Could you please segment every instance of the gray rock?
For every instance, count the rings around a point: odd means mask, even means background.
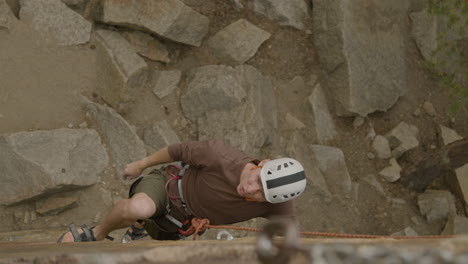
[[[0,29],[4,28],[8,29],[18,22],[17,18],[14,15],[11,10],[9,6],[5,1],[6,0],[0,0]]]
[[[236,21],[217,33],[206,42],[208,46],[216,57],[220,58],[224,62],[231,64],[242,64],[254,56],[261,44],[270,38],[271,34],[257,27],[245,19],[241,19]]]
[[[99,85],[99,95],[103,97],[105,101],[117,109],[121,110],[121,105],[133,100],[133,90],[140,86],[144,83],[146,76],[147,65],[143,59],[135,53],[130,43],[117,32],[108,30],[96,30],[96,38],[99,44],[98,55],[98,79],[105,85]]]
[[[338,195],[342,197],[346,197],[350,196],[352,189],[352,184],[351,180],[344,157],[344,153],[340,149],[332,147],[319,145],[310,145],[311,149],[313,153],[312,157],[317,163],[319,169],[323,175],[325,180],[333,194]]]
[[[131,32],[123,32],[122,36],[126,38],[133,47],[137,53],[151,60],[156,61],[167,63],[171,62],[169,55],[169,53],[165,45],[149,34],[137,31],[133,31]]]
[[[230,0],[230,1],[235,9],[237,10],[235,11],[239,11],[244,8],[244,7],[240,0]]]
[[[159,122],[148,128],[144,130],[144,134],[143,139],[146,144],[150,146],[155,150],[161,149],[171,144],[178,143],[180,142],[180,140],[176,133],[172,129],[166,120]]]
[[[365,118],[361,116],[357,116],[354,118],[353,125],[356,128],[362,126],[365,122]]]
[[[23,221],[24,224],[28,224],[29,223],[31,219],[29,211],[25,211],[25,213]]]
[[[427,101],[426,100],[423,104],[423,108],[428,115],[433,117],[437,116],[437,112],[436,112],[435,108],[431,102]]]
[[[418,146],[419,144],[418,137],[419,131],[417,127],[413,125],[408,124],[405,122],[400,122],[398,125],[385,135],[389,143],[392,150],[392,155],[396,158],[400,157],[403,153]]]
[[[336,128],[332,117],[328,109],[327,99],[323,90],[319,82],[315,87],[309,99],[310,104],[311,104],[314,116],[316,134],[318,140],[321,144],[325,144],[335,138],[337,134]]]
[[[398,232],[391,234],[391,236],[418,236],[418,234],[415,230],[410,227],[406,227],[406,228]]]
[[[457,189],[461,190],[461,193],[462,197],[460,197],[464,202],[465,206],[466,205],[468,204],[468,163],[460,167],[455,170],[455,174],[457,179],[456,183],[458,184],[458,188]],[[468,208],[465,208],[466,213],[468,213]]]
[[[369,152],[365,155],[369,158],[367,159],[373,160],[377,157],[376,156],[373,152]]]
[[[150,0],[142,0],[134,2],[129,5],[126,1],[116,0],[103,0],[103,22],[111,24],[124,26],[141,30],[157,34],[165,38],[178,42],[194,46],[200,46],[203,38],[208,31],[209,19],[195,11],[178,0],[154,1]]]
[[[435,53],[434,53],[440,45],[454,41],[460,40],[464,37],[468,37],[468,29],[465,27],[461,27],[455,26],[451,28],[449,25],[449,18],[444,16],[434,16],[429,14],[427,10],[422,10],[422,11],[409,14],[413,25],[412,28],[412,33],[416,41],[416,43],[421,53],[425,59],[434,63],[437,70],[440,70],[447,73],[452,73],[458,70],[462,70],[457,63],[451,63],[460,58],[454,58],[458,53],[451,52],[450,49],[442,49]],[[457,10],[452,10],[452,15],[458,15],[459,17],[463,17],[462,10],[457,14]]]
[[[385,192],[380,182],[377,180],[375,175],[371,174],[368,175],[363,177],[362,180],[375,188],[378,192],[384,196],[385,196]]]
[[[92,24],[77,13],[72,10],[59,0],[21,0],[21,9],[20,14],[21,20],[28,23],[37,31],[47,39],[55,40],[56,44],[64,46],[83,44],[87,43],[90,39]]]
[[[376,136],[377,135],[372,123],[368,124],[370,125],[369,131],[367,135],[366,136],[367,139],[373,140]]]
[[[36,212],[40,215],[56,215],[61,213],[67,210],[78,206],[78,197],[73,197],[62,195],[58,196],[54,196],[43,199],[36,201]]]
[[[187,118],[193,121],[195,121],[204,114],[216,110],[221,110],[225,111],[240,105],[247,94],[244,87],[242,78],[239,78],[236,70],[232,67],[220,65],[209,65],[197,68],[192,72],[193,76],[187,87],[187,91],[181,98],[181,103],[182,109]]]
[[[249,2],[249,7],[257,13],[267,16],[271,19],[277,21],[281,25],[291,26],[300,30],[306,30],[305,21],[308,16],[308,10],[309,8],[307,4],[304,0],[290,0],[286,1],[282,0],[254,0]]]
[[[443,143],[445,145],[447,145],[455,141],[463,139],[463,137],[462,137],[454,130],[442,125],[439,125],[441,133],[440,135]]]
[[[388,141],[386,137],[379,135],[377,135],[372,143],[372,146],[375,151],[380,159],[387,159],[392,157],[391,149]]]
[[[285,118],[288,129],[300,129],[305,128],[305,126],[303,122],[302,122],[298,119],[289,113],[287,113]]]
[[[123,117],[119,115],[116,111],[111,108],[97,104],[85,99],[84,102],[89,115],[93,120],[96,126],[103,136],[103,138],[106,143],[108,150],[113,161],[116,165],[117,174],[121,176],[125,167],[128,163],[144,158],[146,155],[145,146],[143,142],[132,128]]]
[[[179,82],[182,74],[181,71],[177,70],[173,70],[171,71],[155,71],[153,74],[153,91],[156,96],[161,99],[166,96],[170,94],[176,89]]]
[[[38,196],[63,190],[92,185],[99,182],[101,174],[107,165],[109,160],[98,133],[94,130],[82,129],[64,129],[45,131],[21,132],[9,135],[0,136],[0,168],[2,185],[0,185],[0,204],[8,205],[29,199],[33,199]]]
[[[400,179],[401,175],[400,177],[401,168],[397,162],[396,159],[392,158],[390,161],[390,164],[391,166],[385,168],[378,173],[388,182],[394,182]]]
[[[446,221],[450,215],[456,215],[455,201],[453,196],[450,192],[446,191],[436,190],[430,190],[428,189],[422,194],[418,196],[418,204],[421,214],[425,216],[429,224],[439,221]]]
[[[187,113],[188,105],[194,105],[199,104],[200,111],[197,120],[199,132],[199,139],[222,138],[232,145],[255,155],[260,155],[260,148],[267,144],[278,141],[276,132],[278,128],[276,100],[270,78],[264,76],[252,66],[242,65],[234,68],[222,66],[207,66],[199,68],[197,73],[203,72],[206,74],[207,67],[215,70],[216,76],[205,75],[205,83],[200,86],[191,86],[198,90],[199,95],[193,93],[188,96],[189,92],[182,98],[184,113]]]
[[[325,201],[331,201],[332,195],[322,173],[319,169],[318,160],[309,158],[314,155],[313,150],[306,144],[304,144],[304,140],[303,136],[299,133],[294,133],[288,140],[285,148],[289,156],[295,158],[302,163],[306,172],[306,176],[312,188],[307,188],[307,192],[310,192],[314,198],[324,198]]]
[[[440,235],[455,235],[468,234],[468,218],[458,215],[454,215],[456,216],[449,216],[449,218],[443,231]]]
[[[406,206],[407,202],[403,199],[399,198],[388,198],[386,199],[392,203],[392,207],[397,208],[401,208],[402,206]]]
[[[406,61],[404,35],[407,25],[407,12],[409,5],[408,1],[402,0],[390,1],[375,1],[359,0],[355,1],[341,0],[314,0],[313,12],[314,40],[322,65],[328,73],[328,86],[333,88],[332,92],[337,103],[336,107],[338,115],[352,115],[357,114],[364,116],[376,111],[387,111],[406,91]],[[387,74],[376,74],[383,71]]]
[[[88,125],[86,121],[83,121],[83,122],[79,124],[79,128],[83,129],[88,128]]]
[[[412,28],[412,33],[415,38],[417,45],[423,56],[427,60],[431,58],[431,54],[433,50],[435,50],[438,44],[436,40],[438,35],[437,24],[435,17],[431,16],[427,11],[421,11],[419,12],[414,12],[409,15],[413,24]]]

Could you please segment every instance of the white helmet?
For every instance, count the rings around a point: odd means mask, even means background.
[[[306,179],[303,166],[296,160],[289,158],[280,158],[266,162],[261,170],[260,174],[266,200],[271,203],[281,203],[295,198],[303,192],[306,186]]]

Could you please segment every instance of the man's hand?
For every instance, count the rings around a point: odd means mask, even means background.
[[[136,178],[141,175],[141,174],[145,168],[146,167],[142,166],[142,162],[140,161],[136,161],[129,164],[127,164],[124,170],[123,180],[131,180]]]

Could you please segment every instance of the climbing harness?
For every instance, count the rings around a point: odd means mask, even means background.
[[[207,229],[202,227],[209,224],[209,219],[204,219],[194,218],[194,217],[187,205],[187,203],[183,195],[182,184],[182,178],[184,174],[189,167],[189,165],[181,163],[180,166],[176,165],[170,165],[166,167],[167,173],[172,177],[166,182],[165,189],[167,196],[168,196],[166,208],[165,217],[167,219],[178,227],[178,231],[181,235],[185,237],[193,235],[194,241],[198,235],[200,235]],[[188,217],[184,222],[181,222],[175,218],[171,214],[170,199],[180,199],[183,208]],[[179,196],[173,196],[169,194],[168,187],[170,182],[174,181],[176,180]],[[174,174],[171,170],[173,168],[179,170],[178,174]]]

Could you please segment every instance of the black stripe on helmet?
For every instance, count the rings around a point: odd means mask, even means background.
[[[267,180],[266,183],[267,189],[270,189],[294,183],[305,179],[305,175],[304,171],[301,171],[294,174],[270,180]]]

